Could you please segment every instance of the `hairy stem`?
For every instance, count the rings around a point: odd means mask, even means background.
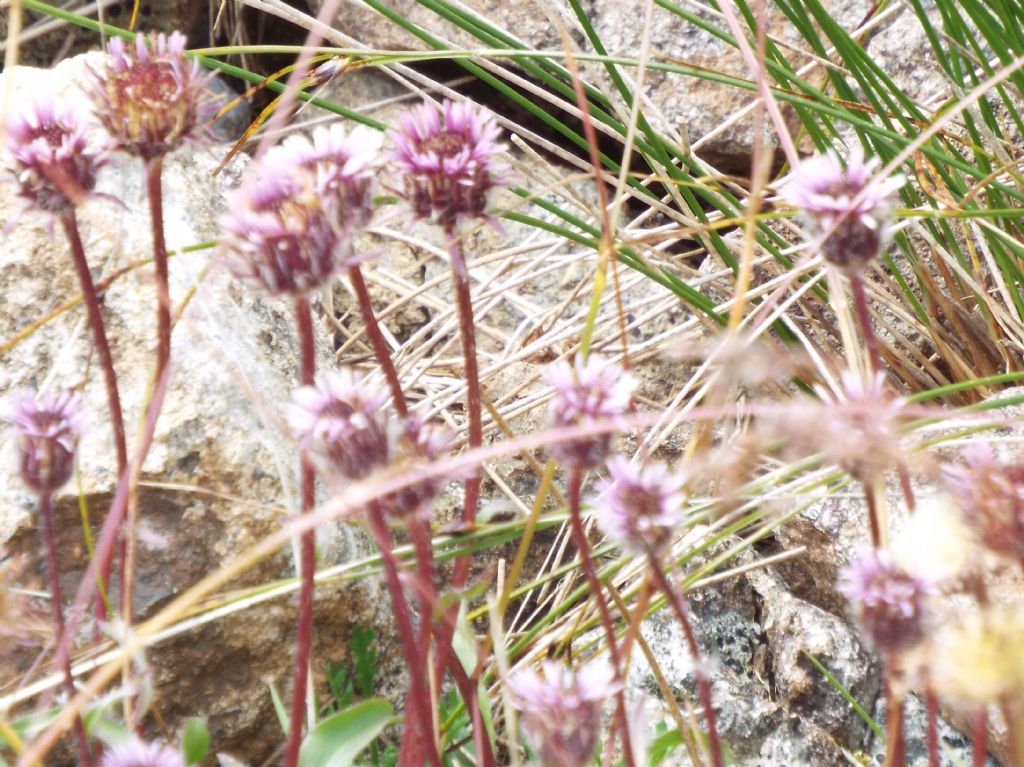
[[[855,312],[859,323],[861,327],[861,331],[867,352],[871,372],[876,372],[882,370],[882,362],[877,337],[874,331],[871,319],[866,292],[863,279],[860,275],[853,274],[849,277],[853,291]]]
[[[350,267],[348,271],[349,278],[357,297],[363,322],[374,350],[375,355],[384,373],[391,391],[393,404],[398,414],[403,418],[408,415],[408,408],[397,372],[394,365],[389,347],[375,315],[368,290],[359,265],[357,264]]]
[[[974,718],[972,730],[972,767],[985,767],[987,755],[988,720],[987,709],[981,706],[976,713]]]
[[[59,641],[65,631],[55,531],[54,533],[52,495],[48,493],[39,493],[39,530],[45,554],[50,594],[51,608],[54,635]],[[81,717],[76,715],[73,726],[77,743],[79,763],[85,767],[91,767],[92,758]],[[71,665],[70,653],[66,654],[58,652],[58,660],[64,676],[69,700],[75,698],[76,690]]]
[[[887,668],[886,679],[886,692],[888,703],[886,751],[885,767],[902,767],[905,763],[904,713],[904,697],[895,689],[893,668]]]
[[[590,553],[590,545],[582,522],[581,505],[582,469],[574,465],[571,470],[568,489],[568,500],[570,516],[570,526],[580,561],[593,597],[598,607],[600,618],[611,658],[616,680],[621,682],[623,675],[622,660],[616,636],[614,622]],[[630,739],[624,694],[620,688],[616,695],[616,719],[627,767],[634,767],[634,761]]]
[[[307,684],[312,645],[314,580],[315,570],[315,530],[309,530],[300,536],[300,588],[292,703],[288,738],[285,753],[284,767],[293,767],[297,765],[305,720]],[[307,298],[297,297],[295,303],[296,320],[300,345],[300,383],[306,386],[314,384],[316,362],[315,345],[311,307]],[[315,507],[315,472],[304,456],[301,463],[301,514],[309,513]]]
[[[168,260],[164,228],[162,182],[162,157],[144,160],[144,172],[151,220],[153,257],[156,282],[157,306],[157,338],[156,361],[154,378],[159,381],[163,376],[170,358],[171,330],[171,307],[170,302]],[[133,573],[130,564],[134,560],[135,530],[137,522],[136,514],[132,511],[128,514],[121,544],[121,604],[122,618],[130,624],[133,598]]]
[[[391,535],[379,504],[373,503],[368,510],[370,528],[381,554],[386,583],[390,594],[395,621],[408,670],[410,686],[406,728],[419,729],[419,737],[403,738],[403,744],[413,749],[409,763],[419,766],[426,757],[434,767],[440,767],[441,763],[437,749],[432,717],[433,708],[427,687],[425,676],[422,672],[424,667],[407,601],[403,590],[396,559],[393,552]]]
[[[713,767],[723,767],[722,749],[717,728],[717,719],[713,704],[710,680],[701,664],[702,652],[691,623],[684,596],[671,585],[658,560],[652,553],[649,558],[649,570],[659,588],[669,602],[684,633],[688,649],[693,659],[698,690],[706,720],[710,754]]]
[[[929,767],[940,767],[939,739],[937,722],[938,718],[938,696],[929,681],[925,695],[926,699],[928,763]]]
[[[476,351],[474,317],[470,289],[469,273],[462,250],[461,242],[452,226],[446,229],[453,281],[455,290],[467,390],[468,445],[470,449],[482,446],[482,400]],[[469,526],[474,525],[478,509],[481,480],[478,467],[466,478],[461,519]],[[434,669],[439,685],[448,661],[454,623],[454,619],[443,621],[437,648]],[[454,590],[462,589],[468,580],[472,555],[464,554],[456,560],[451,585]],[[453,618],[455,608],[450,609]]]
[[[69,245],[87,313],[93,340],[104,378],[118,470],[118,476],[123,476],[127,464],[127,453],[124,422],[117,379],[99,300],[82,244],[75,209],[71,210],[60,217]],[[112,562],[110,558],[99,567],[101,592],[96,601],[96,615],[98,622],[108,619],[105,598]]]

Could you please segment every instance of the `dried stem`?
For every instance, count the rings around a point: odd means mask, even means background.
[[[39,494],[39,530],[45,554],[49,587],[54,635],[59,641],[64,634],[63,604],[55,535],[53,521],[53,509],[52,494],[43,492]],[[81,717],[76,715],[73,725],[78,751],[79,764],[85,767],[91,767],[92,758]],[[64,675],[69,701],[75,697],[76,691],[71,665],[70,653],[65,654],[58,651],[57,657]]]
[[[402,763],[421,765],[424,758],[428,758],[434,767],[440,767],[441,763],[437,749],[432,716],[433,708],[423,671],[424,661],[421,655],[407,601],[403,590],[390,532],[379,504],[373,502],[368,509],[370,528],[380,552],[387,586],[390,594],[396,626],[409,673],[410,690],[407,706],[407,728],[419,729],[419,737],[403,738],[403,744],[412,749],[413,753],[401,757]]]
[[[698,692],[705,714],[711,759],[713,767],[723,767],[722,749],[717,728],[717,717],[714,709],[710,681],[701,661],[702,653],[690,620],[684,596],[671,585],[656,556],[650,554],[648,571],[653,577],[657,586],[669,602],[684,633],[688,649],[693,659]]]
[[[581,513],[581,501],[582,469],[575,466],[571,469],[567,496],[569,505],[571,531],[577,548],[580,561],[593,597],[598,607],[601,621],[611,657],[616,680],[623,680],[622,660],[611,613],[591,555],[589,542],[583,524]],[[629,733],[624,694],[620,688],[616,695],[616,718],[627,767],[635,767]]]
[[[93,343],[103,372],[118,469],[118,476],[123,476],[127,463],[127,452],[123,414],[116,375],[99,300],[82,244],[75,209],[71,210],[60,217],[69,245],[81,290],[93,338]],[[102,593],[96,599],[96,615],[98,622],[108,619],[105,598],[112,563],[112,559],[102,563],[99,572]]]
[[[308,530],[300,536],[300,588],[292,704],[289,731],[284,760],[285,767],[293,767],[297,765],[305,718],[307,682],[312,645],[313,623],[313,606],[315,563],[315,530]],[[307,298],[297,297],[295,303],[296,320],[300,345],[300,381],[302,385],[313,385],[316,365],[315,344],[311,307]],[[304,456],[301,467],[301,514],[309,513],[315,506],[315,472]]]
[[[397,372],[394,365],[389,347],[384,337],[374,312],[369,293],[361,272],[360,266],[356,264],[349,268],[348,273],[350,281],[356,294],[365,328],[374,350],[375,355],[384,373],[391,391],[393,404],[398,414],[403,418],[408,415],[408,408]]]

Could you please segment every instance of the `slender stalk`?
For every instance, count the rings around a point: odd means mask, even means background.
[[[367,508],[370,528],[380,551],[386,583],[390,594],[395,621],[409,674],[410,686],[406,727],[419,730],[419,738],[408,739],[403,737],[403,743],[414,750],[411,756],[411,764],[421,765],[425,757],[436,767],[441,765],[432,719],[433,708],[422,671],[424,667],[407,601],[403,590],[390,532],[379,504],[373,503]]]
[[[398,414],[403,418],[408,415],[408,408],[397,372],[395,368],[387,342],[383,335],[373,309],[369,293],[359,265],[355,264],[349,268],[348,273],[350,281],[356,294],[363,322],[377,359],[384,373],[391,391],[393,404]]]
[[[164,228],[162,194],[162,158],[158,157],[145,161],[145,174],[152,228],[152,236],[157,298],[157,335],[156,378],[160,377],[169,360],[171,344],[171,307],[169,289],[169,270]]]
[[[52,495],[48,493],[39,493],[39,530],[45,554],[50,596],[54,635],[60,640],[64,633],[63,602],[60,584],[59,569],[53,520],[53,510]],[[85,767],[91,767],[92,758],[81,717],[76,715],[73,725],[78,751],[79,764]],[[69,701],[75,697],[76,691],[71,665],[70,654],[58,652],[57,657],[64,675]]]
[[[684,633],[688,649],[693,659],[698,692],[705,713],[710,753],[713,767],[723,767],[722,749],[717,728],[717,719],[713,704],[710,680],[701,664],[702,652],[689,618],[684,596],[671,585],[656,556],[651,553],[648,568],[655,581],[656,585],[663,593],[669,602]]]
[[[905,763],[904,713],[904,698],[896,689],[893,683],[894,675],[891,664],[886,673],[886,691],[888,702],[887,727],[887,738],[885,767],[903,767]]]
[[[857,274],[851,274],[849,277],[854,297],[854,304],[856,316],[861,327],[861,331],[867,352],[870,369],[872,373],[882,370],[882,362],[877,337],[873,329],[863,278]]]
[[[475,326],[468,269],[462,251],[461,241],[452,228],[446,231],[449,244],[449,253],[455,290],[467,390],[468,445],[470,449],[482,446],[482,399],[476,349]],[[471,523],[475,521],[479,502],[480,474],[477,469],[466,481],[462,518],[464,522]],[[468,555],[463,558],[468,573]]]
[[[868,513],[872,548],[877,549],[884,547],[883,528],[880,518],[880,511],[874,485],[875,480],[865,480],[863,484],[865,492],[865,498],[868,509]]]
[[[601,621],[611,657],[616,680],[622,681],[623,677],[622,661],[611,613],[590,552],[590,545],[582,522],[581,505],[582,469],[575,466],[571,469],[568,490],[568,498],[570,517],[570,526],[582,567],[592,594],[598,607]],[[634,759],[630,739],[624,694],[620,688],[616,695],[616,718],[627,767],[634,767]]]
[[[315,531],[311,529],[302,534],[300,540],[300,588],[292,703],[288,739],[286,745],[284,767],[293,767],[297,765],[305,718],[307,684],[312,645],[313,623],[313,606],[315,563]],[[316,361],[312,313],[308,299],[303,296],[295,299],[296,320],[300,345],[300,381],[302,385],[310,385],[314,383]],[[315,506],[315,472],[304,456],[301,465],[301,514],[309,513]]]
[[[162,157],[155,157],[144,160],[144,173],[151,221],[153,257],[155,271],[157,300],[157,340],[156,361],[154,379],[160,381],[169,362],[171,337],[171,307],[170,302],[168,260],[164,229],[162,183]],[[128,515],[121,545],[120,557],[121,603],[122,618],[130,624],[133,598],[133,574],[128,564],[132,561],[137,517],[133,513]]]
[[[938,718],[938,697],[929,681],[925,694],[926,700],[927,732],[928,767],[940,767],[939,739],[937,722]]]
[[[117,379],[99,300],[82,244],[74,208],[61,215],[60,219],[69,243],[72,259],[78,278],[93,338],[93,343],[103,372],[119,476],[124,474],[127,463],[127,453],[124,422]],[[99,572],[102,592],[106,593],[112,562],[112,558],[102,563]],[[101,593],[96,601],[96,616],[98,621],[105,621],[107,617],[106,603]]]
[[[975,714],[972,730],[972,767],[985,767],[987,755],[988,719],[986,707],[981,707]]]
[[[462,250],[461,242],[457,236],[454,227],[447,227],[446,233],[457,306],[467,392],[468,447],[472,449],[482,446],[482,400],[476,351],[474,317],[471,297],[469,273]],[[466,478],[461,519],[468,527],[475,523],[479,502],[481,479],[479,469],[475,468]],[[448,663],[454,620],[445,620],[442,625],[435,658],[434,672],[439,684]],[[468,580],[472,555],[466,554],[456,560],[451,585],[454,590],[460,590]],[[454,613],[454,607],[449,611]]]

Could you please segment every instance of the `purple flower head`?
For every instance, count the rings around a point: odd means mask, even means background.
[[[670,471],[666,465],[660,463],[636,464],[623,456],[613,456],[608,462],[609,477],[599,482],[597,488],[600,494],[594,503],[598,525],[606,536],[627,552],[638,554],[658,554],[670,543],[673,535],[684,519],[683,508],[685,497],[683,477]]]
[[[8,122],[6,141],[14,162],[10,170],[18,186],[18,194],[32,205],[44,211],[57,214],[68,212],[95,188],[98,169],[107,162],[105,149],[91,144],[86,140],[85,125],[73,108],[64,102],[57,107],[53,97],[41,99],[13,116]]]
[[[326,207],[332,209],[340,230],[350,232],[365,225],[373,212],[372,201],[383,135],[361,125],[348,134],[340,123],[335,123],[328,127],[319,127],[313,132],[312,141],[301,135],[290,136],[282,144],[285,153],[290,153],[294,164],[313,173],[317,190]]]
[[[823,391],[821,407],[810,410],[804,416],[809,438],[816,449],[824,452],[827,458],[860,480],[876,476],[903,463],[902,437],[902,425],[908,415],[904,411],[906,399],[893,395],[886,386],[884,373],[878,372],[866,383],[854,372],[846,370],[841,375],[842,390],[837,398]]]
[[[313,461],[328,474],[348,480],[361,480],[376,470],[388,465],[391,459],[389,423],[383,407],[387,396],[373,390],[350,369],[342,369],[319,376],[315,385],[297,389],[293,396],[294,401],[289,410],[288,419],[294,436]]]
[[[542,373],[543,379],[555,390],[549,410],[553,425],[557,428],[575,426],[618,417],[627,413],[631,407],[633,393],[636,387],[635,380],[619,366],[596,355],[591,355],[585,360],[578,354],[572,366],[563,359],[548,365]],[[556,442],[551,449],[558,460],[583,468],[597,466],[609,453],[612,437],[608,433],[576,440]]]
[[[930,584],[908,572],[893,562],[887,551],[879,550],[866,550],[840,571],[837,588],[849,601],[860,628],[880,652],[891,655],[914,646],[924,637],[925,600],[932,590]]]
[[[470,103],[456,103],[445,100],[440,111],[428,102],[412,109],[400,118],[400,128],[387,132],[395,148],[388,154],[404,178],[404,194],[418,217],[432,220],[447,229],[454,228],[461,217],[472,218],[485,217],[488,190],[502,183],[506,167],[498,162],[497,155],[506,148],[499,142],[500,130],[490,114]]]
[[[179,751],[155,742],[147,742],[135,738],[125,743],[112,746],[105,752],[102,767],[185,767],[184,759]]]
[[[348,252],[331,205],[317,191],[315,174],[294,164],[293,151],[282,146],[271,149],[249,175],[242,187],[228,197],[228,213],[220,219],[222,231],[221,250],[223,262],[236,277],[265,290],[272,295],[300,295],[318,289],[345,265]]]
[[[1024,463],[1001,464],[996,458],[990,448],[976,444],[964,451],[964,464],[957,466],[948,466],[945,471],[946,483],[967,524],[975,533],[979,541],[993,552],[1015,560],[1024,559]]]
[[[81,399],[79,393],[69,390],[44,390],[37,393],[27,391],[16,394],[13,398],[10,420],[19,439],[19,456],[22,479],[31,489],[41,493],[50,493],[62,486],[71,476],[75,451],[82,428]]]
[[[514,705],[521,711],[524,736],[544,767],[581,767],[589,762],[593,755],[601,728],[601,713],[604,701],[620,689],[621,684],[615,681],[613,671],[601,661],[590,662],[574,672],[554,661],[544,661],[541,674],[532,668],[516,671],[505,680],[505,687]]]
[[[207,93],[208,76],[203,73],[198,62],[185,57],[186,38],[178,31],[168,36],[163,34],[137,35],[132,45],[119,38],[110,39],[106,64],[102,72],[96,73],[90,90],[96,107],[96,114],[122,151],[147,159],[160,157],[173,150],[184,141],[201,137],[202,102]]]
[[[844,164],[834,150],[804,161],[782,182],[780,193],[785,200],[801,210],[811,234],[816,238],[831,232],[822,243],[823,256],[830,263],[844,271],[858,273],[882,251],[886,238],[885,227],[891,214],[891,197],[906,181],[901,175],[872,183],[871,174],[878,165],[877,159],[866,162],[861,148],[856,146]]]

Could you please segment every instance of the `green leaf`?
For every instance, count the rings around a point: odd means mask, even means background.
[[[205,756],[209,747],[210,735],[205,720],[199,717],[191,717],[185,723],[182,736],[182,752],[186,764],[190,765],[199,763]]]
[[[273,705],[280,725],[285,735],[289,734],[290,724],[290,720],[289,713],[281,699],[273,683],[268,684]]]
[[[349,767],[359,755],[380,733],[391,720],[394,714],[391,705],[383,699],[371,699],[357,704],[322,721],[313,728],[303,742],[299,756],[299,767]]]

